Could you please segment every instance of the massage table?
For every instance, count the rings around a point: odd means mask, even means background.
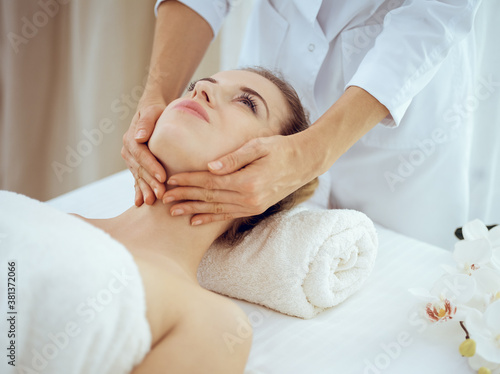
[[[246,369],[244,374],[312,374],[355,373],[364,374],[437,373],[469,374],[475,372],[468,367],[467,359],[460,356],[458,346],[465,336],[456,321],[437,330],[435,326],[427,326],[416,312],[418,301],[407,289],[414,287],[430,287],[443,273],[440,264],[454,265],[451,252],[394,232],[375,223],[379,237],[379,250],[373,272],[359,291],[342,303],[309,320],[305,320],[281,314],[255,304],[233,299],[247,314],[253,326],[253,343]],[[125,170],[48,201],[47,203],[65,212],[75,213],[92,218],[106,218],[115,216],[132,206],[134,199],[134,181],[130,172]]]

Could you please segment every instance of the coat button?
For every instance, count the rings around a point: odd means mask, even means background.
[[[315,44],[311,43],[310,45],[309,43],[308,49],[311,53],[312,52],[315,50]]]

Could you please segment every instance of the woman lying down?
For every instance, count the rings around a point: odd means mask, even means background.
[[[204,289],[197,282],[197,269],[203,256],[212,243],[217,240],[230,244],[237,241],[263,218],[307,199],[318,183],[315,179],[259,216],[198,226],[190,225],[189,217],[171,217],[168,206],[158,201],[153,205],[134,206],[117,217],[99,220],[67,215],[35,200],[9,192],[0,192],[0,243],[3,267],[9,266],[9,295],[15,287],[15,296],[9,298],[8,310],[18,312],[2,331],[14,331],[10,343],[10,359],[0,372],[65,374],[174,373],[243,373],[252,342],[251,327],[244,312],[230,299]],[[290,135],[303,130],[309,125],[294,88],[264,69],[247,69],[221,72],[192,84],[186,96],[170,103],[161,115],[149,143],[150,149],[163,165],[169,175],[181,172],[205,170],[208,162],[232,151],[253,138],[277,135]]]

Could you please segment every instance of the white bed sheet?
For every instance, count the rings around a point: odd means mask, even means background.
[[[311,320],[304,320],[280,314],[260,306],[239,300],[235,300],[249,316],[254,329],[253,344],[245,374],[309,374],[358,373],[362,374],[439,373],[469,374],[473,372],[458,352],[458,344],[465,338],[457,323],[451,324],[446,337],[441,337],[429,328],[425,328],[412,313],[416,304],[415,298],[408,292],[408,288],[431,285],[442,273],[440,265],[444,263],[452,264],[451,252],[433,246],[401,235],[377,226],[380,245],[374,271],[362,289],[343,303],[323,313]],[[77,213],[87,217],[104,218],[115,216],[133,204],[134,192],[132,175],[126,170],[47,202],[62,211]]]

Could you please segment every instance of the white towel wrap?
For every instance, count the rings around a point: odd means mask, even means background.
[[[132,256],[125,247],[104,232],[75,217],[65,214],[46,204],[12,192],[0,191],[0,293],[2,297],[0,308],[6,317],[7,305],[7,261],[15,261],[16,314],[8,314],[15,317],[15,367],[8,364],[4,353],[0,365],[0,373],[59,374],[128,374],[135,365],[141,362],[150,349],[151,334],[146,316],[145,295],[140,274]],[[5,354],[6,333],[11,328],[3,317],[0,327]]]

